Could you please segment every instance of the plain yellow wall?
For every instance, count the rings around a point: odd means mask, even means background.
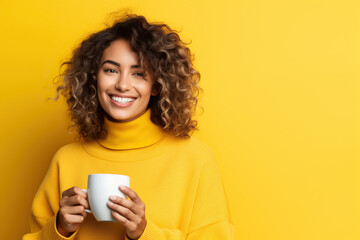
[[[178,30],[185,41],[192,41],[190,47],[195,54],[195,63],[202,76],[201,85],[205,92],[200,103],[206,111],[199,116],[200,132],[194,134],[214,148],[228,196],[237,239],[252,240],[354,240],[360,238],[360,201],[359,126],[360,13],[358,1],[277,0],[168,1],[164,0],[138,1],[94,0],[32,1],[10,1],[0,0],[0,51],[1,83],[0,92],[1,122],[0,151],[2,160],[0,201],[1,219],[1,239],[19,239],[27,230],[31,201],[46,171],[52,156],[59,147],[72,141],[73,135],[67,133],[68,121],[64,102],[45,101],[56,94],[51,81],[57,74],[60,63],[68,57],[74,47],[88,34],[104,27],[103,23],[112,18],[108,13],[121,9],[128,8],[139,14],[143,14],[151,21],[164,22]]]

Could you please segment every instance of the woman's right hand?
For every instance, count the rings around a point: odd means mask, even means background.
[[[59,233],[66,237],[72,236],[70,235],[77,230],[80,225],[84,220],[86,216],[85,209],[89,209],[89,205],[87,200],[87,194],[78,187],[73,187],[66,190],[62,193],[62,198],[59,203],[59,207],[60,206],[57,218],[57,228]]]

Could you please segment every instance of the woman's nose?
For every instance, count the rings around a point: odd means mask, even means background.
[[[131,85],[130,78],[125,74],[120,74],[115,85],[115,88],[121,91],[125,91],[129,90]]]

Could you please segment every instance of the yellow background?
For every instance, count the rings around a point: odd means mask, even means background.
[[[57,75],[59,64],[70,55],[72,49],[87,35],[104,27],[104,23],[111,20],[110,12],[127,8],[144,15],[151,21],[164,22],[178,30],[185,41],[192,41],[190,47],[196,58],[195,63],[202,76],[201,85],[204,90],[200,103],[206,111],[198,116],[201,131],[194,134],[209,144],[215,151],[228,196],[237,239],[256,240],[294,240],[299,239],[354,240],[360,238],[359,98],[360,11],[358,1],[284,0],[271,0],[171,1],[165,0],[137,1],[95,0],[31,1],[0,1],[0,47],[1,85],[0,90],[1,124],[0,148],[1,160],[0,222],[2,239],[19,239],[27,230],[31,201],[46,171],[52,156],[59,147],[72,141],[73,135],[67,133],[68,121],[64,102],[45,101],[56,94],[51,81]]]

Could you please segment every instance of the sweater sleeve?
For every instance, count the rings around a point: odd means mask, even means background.
[[[150,240],[154,239],[161,240],[203,240],[233,240],[233,226],[228,207],[227,198],[223,186],[220,174],[214,157],[212,157],[207,160],[203,167],[199,177],[195,200],[193,206],[191,219],[188,233],[186,234],[177,229],[169,229],[159,227],[149,220],[143,234],[138,240]]]
[[[223,184],[217,164],[213,153],[210,155],[204,165],[199,178],[195,201],[193,207],[191,220],[189,230],[186,239],[189,240],[199,240],[203,239],[212,240],[218,239],[225,240],[233,240],[233,226],[231,218],[226,194],[224,190]]]
[[[68,238],[63,236],[57,231],[56,224],[56,217],[59,207],[59,201],[60,197],[59,188],[59,170],[58,163],[56,155],[55,155],[49,167],[48,171],[39,188],[33,200],[31,212],[29,229],[29,233],[23,236],[22,240],[56,240],[75,239],[76,232],[69,237]]]

